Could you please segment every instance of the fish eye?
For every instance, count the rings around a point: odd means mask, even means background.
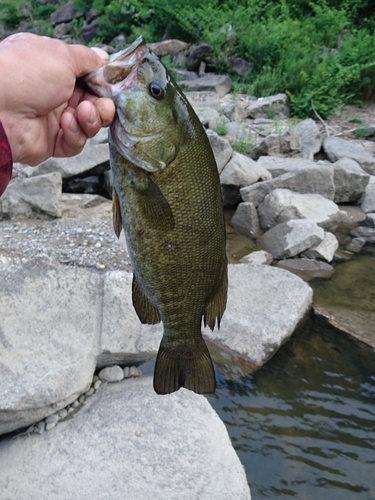
[[[156,99],[159,100],[163,99],[165,95],[165,91],[160,84],[156,82],[152,82],[149,86],[149,91],[151,96]]]

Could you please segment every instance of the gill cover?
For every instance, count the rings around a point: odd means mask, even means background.
[[[116,117],[111,127],[111,135],[113,144],[122,156],[133,164],[150,172],[163,169],[173,161],[177,154],[182,136],[176,113],[173,112],[180,97],[166,69],[156,56],[146,46],[140,36],[130,47],[112,56],[108,64],[100,69],[86,75],[85,82],[91,90],[100,96],[112,98],[116,106]]]

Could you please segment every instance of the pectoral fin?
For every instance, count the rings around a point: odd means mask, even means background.
[[[132,291],[132,297],[133,305],[140,320],[144,324],[155,324],[160,322],[160,316],[157,308],[153,305],[149,299],[145,294],[137,280],[137,278],[133,274]]]
[[[144,217],[145,217],[150,228],[166,231],[172,230],[175,226],[175,220],[170,206],[166,198],[158,185],[149,174],[147,174],[148,182],[139,192],[141,196],[142,200],[141,206]]]
[[[120,205],[117,193],[116,193],[115,189],[113,189],[112,194],[112,202],[113,220],[114,232],[119,239],[122,228],[122,219]]]

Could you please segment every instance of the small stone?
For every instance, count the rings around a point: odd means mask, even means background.
[[[141,372],[137,367],[133,366],[129,368],[131,369],[130,370],[129,375],[131,377],[137,377],[141,376],[142,373]]]
[[[95,380],[95,381],[93,386],[95,390],[98,390],[100,387],[102,383],[103,382],[99,379]]]
[[[81,405],[85,400],[85,395],[81,395],[78,399],[78,401]]]
[[[349,245],[346,246],[346,250],[350,252],[357,253],[361,250],[366,243],[366,238],[362,237],[356,237],[354,238],[353,238]]]
[[[74,409],[75,408],[71,407],[70,408],[69,407],[67,411],[69,415],[71,413],[74,412]]]
[[[113,365],[115,366],[107,367],[105,368],[100,371],[98,375],[99,377],[102,381],[113,382],[117,382],[121,381],[124,377],[124,373],[122,369],[119,365]]]
[[[96,269],[100,270],[104,270],[106,266],[104,264],[100,263],[96,263],[95,266]]]
[[[53,415],[49,415],[45,420],[45,422],[47,425],[51,423],[57,423],[59,419],[59,415],[57,414],[51,414]]]
[[[58,414],[60,418],[65,418],[67,416],[68,412],[69,411],[65,408],[63,409],[62,409],[56,414]]]
[[[35,432],[37,428],[34,424],[30,426],[25,432],[26,434],[30,434],[34,432],[34,430]]]
[[[79,404],[78,400],[76,400],[72,403],[71,407],[74,409],[78,407],[79,405]]]
[[[53,422],[46,424],[45,430],[48,431],[55,427],[57,422]]]
[[[125,366],[123,370],[124,374],[124,378],[129,378],[130,374],[130,367],[126,366],[126,368]]]
[[[88,397],[93,395],[95,391],[94,387],[91,387],[87,393],[85,393],[85,396]]]
[[[44,432],[46,425],[44,421],[42,421],[38,424],[36,432],[41,435]]]

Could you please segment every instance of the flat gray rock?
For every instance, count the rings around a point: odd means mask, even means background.
[[[256,101],[252,101],[250,105],[246,109],[247,116],[254,119],[263,117],[264,118],[278,118],[282,119],[290,117],[290,110],[288,98],[286,94],[281,93],[276,95],[257,99]]]
[[[62,213],[61,205],[62,185],[62,180],[60,172],[53,172],[45,175],[41,175],[38,179],[31,177],[12,180],[0,200],[0,218],[38,217],[42,218],[61,217]]]
[[[307,258],[316,259],[323,259],[330,263],[333,260],[335,253],[339,246],[339,243],[335,235],[329,232],[324,232],[324,239],[317,245],[304,252],[304,254]]]
[[[327,155],[332,162],[334,162],[342,158],[349,158],[354,160],[361,166],[363,170],[370,174],[375,174],[375,157],[370,154],[363,146],[337,137],[326,137],[323,142],[323,147]]]
[[[117,500],[121,498],[135,500],[197,499],[208,500],[250,500],[250,493],[244,470],[232,445],[223,423],[205,398],[185,389],[166,396],[157,396],[153,391],[151,377],[129,380],[108,386],[93,395],[73,418],[59,423],[53,430],[42,434],[2,440],[0,450],[0,488],[3,499],[32,500],[89,500]]]
[[[365,191],[370,179],[370,175],[363,170],[356,161],[349,158],[342,158],[333,164],[334,171],[334,176],[335,192],[334,201],[337,203],[343,203],[357,201]]]
[[[194,80],[190,80],[180,81],[179,84],[182,90],[190,92],[195,91],[215,91],[219,97],[222,97],[229,93],[232,83],[231,79],[226,75],[218,75],[210,74]]]
[[[246,360],[256,368],[261,366],[276,353],[279,348],[291,335],[300,321],[311,307],[312,301],[312,289],[303,281],[289,272],[274,267],[249,264],[229,265],[229,281],[227,309],[221,322],[220,330],[211,331],[208,327],[204,331],[205,336],[215,343],[222,346]]]
[[[252,149],[250,155],[252,159],[257,160],[260,156],[266,155],[278,157],[297,156],[301,156],[301,137],[294,131],[287,131],[282,134],[270,134],[260,143]]]
[[[334,272],[334,268],[329,264],[312,259],[302,258],[298,258],[294,259],[290,259],[279,261],[277,264],[278,267],[285,269],[303,278],[306,282],[316,278],[327,279],[331,278]]]
[[[324,230],[318,226],[315,222],[307,219],[295,219],[276,225],[266,232],[260,239],[262,247],[271,254],[276,259],[282,259],[296,256],[308,249],[316,246],[324,240]]]
[[[265,197],[264,201],[258,206],[258,211],[261,227],[266,230],[278,224],[295,219],[309,219],[328,231],[332,231],[341,223],[347,220],[347,216],[345,212],[341,212],[336,204],[332,201],[327,199],[319,194],[300,194],[287,189],[276,189]]]
[[[241,198],[247,202],[251,202],[257,207],[263,202],[265,197],[275,189],[288,189],[300,194],[312,193],[319,194],[332,201],[335,195],[334,174],[333,168],[328,165],[319,165],[313,164],[310,166],[302,167],[274,178],[265,182],[259,183],[244,187],[240,189]]]
[[[52,266],[25,259],[9,258],[0,254],[0,269],[2,278],[0,284],[0,434],[28,425],[50,414],[72,402],[78,395],[89,388],[95,367],[97,353],[100,297],[98,293],[100,278],[98,274],[75,267]]]
[[[251,185],[260,181],[265,181],[271,179],[271,176],[267,170],[260,166],[250,158],[237,152],[234,152],[231,159],[222,171],[220,175],[220,181],[222,185],[236,186],[238,188]]]
[[[257,163],[267,169],[271,174],[273,178],[277,177],[284,174],[294,171],[300,168],[313,167],[318,164],[313,161],[302,158],[287,158],[267,156],[260,156],[257,161]]]

